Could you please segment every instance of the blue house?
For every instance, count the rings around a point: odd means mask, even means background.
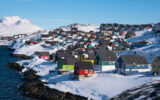
[[[146,72],[151,71],[151,69],[149,65],[149,64],[145,58],[145,57],[137,55],[123,55],[121,56],[120,56],[116,62],[116,72],[123,74],[130,74],[142,72]]]

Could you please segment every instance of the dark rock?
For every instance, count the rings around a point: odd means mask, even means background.
[[[5,66],[7,66],[14,69],[19,72],[21,72],[24,67],[19,65],[19,64],[12,62],[13,63],[9,63]]]
[[[13,53],[9,56],[16,57],[24,59],[32,59],[32,56],[28,56],[21,54],[13,54]]]
[[[15,49],[7,48],[9,51],[15,51]]]
[[[160,99],[160,94],[159,96],[160,90],[160,81],[158,80],[156,81],[155,81],[141,85],[141,86],[127,90],[118,95],[113,97],[107,100],[132,100],[136,99],[141,100],[145,100],[149,99],[158,100]]]
[[[25,72],[24,73],[22,80],[25,81],[31,81],[36,80],[42,77],[38,75],[36,75],[36,71],[35,71],[31,69]]]
[[[24,77],[23,80],[25,80],[25,83],[20,86],[19,90],[23,91],[22,95],[25,96],[38,99],[43,100],[87,100],[87,98],[85,97],[80,96],[71,94],[72,93],[57,91],[59,90],[48,88],[50,87],[45,86],[46,83],[39,80],[38,81],[38,77],[41,77],[37,75],[35,75],[36,73],[35,71],[31,69],[32,70],[29,70],[24,73]]]

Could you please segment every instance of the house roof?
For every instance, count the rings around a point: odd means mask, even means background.
[[[46,41],[44,42],[52,45],[54,45],[60,42],[58,41]]]
[[[34,53],[42,56],[49,56],[50,55],[49,52],[44,52],[46,51],[42,52],[36,52]]]
[[[87,62],[77,61],[75,65],[76,66],[80,69],[82,70],[87,69],[93,69],[93,67],[91,63],[92,62]]]
[[[123,55],[119,57],[123,60],[123,62],[126,64],[135,64],[133,63],[138,64],[148,64],[148,63],[145,57],[137,55]]]
[[[160,63],[160,56],[158,56],[154,59],[157,59]]]
[[[71,56],[66,56],[63,58],[59,58],[62,60],[62,64],[65,65],[75,65],[76,61],[77,61],[79,60]]]
[[[49,35],[43,34],[42,33],[41,37],[49,37]]]
[[[109,50],[104,49],[106,48],[101,47],[97,52],[97,53],[102,61],[116,61],[117,59],[117,57],[115,53]]]
[[[118,46],[114,46],[113,48],[112,46],[112,51],[123,51],[123,48],[122,48]]]

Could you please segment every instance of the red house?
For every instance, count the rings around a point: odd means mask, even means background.
[[[36,41],[27,41],[24,43],[31,45],[38,44],[38,42]]]
[[[5,37],[7,41],[8,40],[9,41],[14,39],[14,37]]]
[[[50,52],[35,52],[35,55],[39,57],[41,59],[49,59],[50,54],[48,53]]]
[[[94,70],[91,62],[83,62],[85,61],[81,62],[83,61],[80,61],[76,62],[74,69],[74,75],[76,79],[80,80],[85,78],[86,77],[93,76],[94,74]]]

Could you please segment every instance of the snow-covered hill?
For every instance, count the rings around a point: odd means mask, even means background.
[[[136,32],[136,37],[130,38],[127,40],[130,44],[133,42],[147,40],[145,41],[151,42],[154,44],[150,46],[145,46],[140,48],[132,49],[128,51],[123,51],[119,54],[122,55],[129,54],[133,54],[135,53],[139,55],[144,56],[150,64],[151,64],[154,59],[156,56],[160,56],[160,40],[159,36],[155,36],[155,33],[153,31],[149,30],[143,30],[145,31],[140,31]]]
[[[65,31],[70,31],[71,29],[71,27],[76,27],[78,30],[86,32],[95,31],[95,32],[99,31],[99,26],[91,24],[71,24],[67,26],[65,26],[59,27]]]
[[[0,36],[11,36],[19,34],[28,34],[36,32],[40,30],[44,30],[43,29],[35,25],[33,25],[31,21],[27,19],[22,19],[18,16],[13,16],[9,17],[2,17],[2,19],[0,21]]]

